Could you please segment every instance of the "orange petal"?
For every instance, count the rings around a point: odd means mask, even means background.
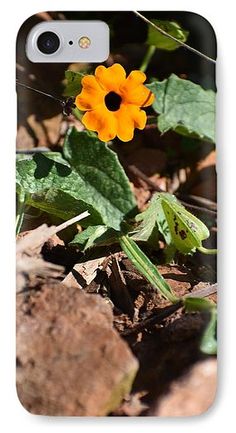
[[[97,132],[100,140],[106,142],[112,140],[116,136],[117,132],[117,122],[116,118],[113,113],[106,109],[103,103],[94,110],[89,111],[85,113],[82,119],[82,122],[87,129]]]
[[[146,75],[144,72],[137,70],[133,70],[128,76],[126,80],[126,84],[129,86],[131,86],[135,87],[140,84],[144,83],[146,79]]]
[[[123,100],[127,103],[136,105],[140,107],[144,107],[148,106],[152,104],[155,98],[153,93],[142,84],[146,79],[146,75],[140,71],[132,71],[126,79],[124,84],[122,85],[120,90]]]
[[[124,69],[120,64],[117,63],[107,68],[105,66],[101,65],[96,68],[95,72],[95,76],[104,90],[108,91],[111,91],[118,92],[121,85],[125,81],[126,77],[126,73]]]
[[[78,108],[83,111],[93,109],[97,106],[103,102],[105,94],[104,90],[100,87],[99,83],[96,78],[92,75],[88,75],[84,77],[83,78],[81,82],[82,86],[82,90],[80,94],[76,96],[75,103],[77,107]]]
[[[115,114],[118,122],[117,129],[117,135],[121,140],[125,142],[129,141],[133,138],[134,132],[134,128],[144,129],[146,122],[146,115],[145,111],[141,109],[134,105],[130,105],[122,104],[119,110]]]

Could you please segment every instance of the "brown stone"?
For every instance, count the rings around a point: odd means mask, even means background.
[[[179,416],[183,417],[200,415],[208,410],[214,401],[216,392],[217,376],[217,363],[216,359],[208,359],[199,362],[190,369],[188,373],[178,380],[174,381],[171,385],[168,393],[158,401],[153,410],[151,410],[149,415],[153,416],[170,417],[175,417]]]
[[[58,285],[44,285],[40,291],[33,294],[26,300],[25,295],[18,295],[17,300],[17,388],[20,401],[27,410],[35,414],[67,416],[100,416],[105,415],[117,408],[124,396],[129,392],[138,368],[138,363],[125,342],[120,338],[117,332],[113,329],[111,309],[99,295],[89,295],[78,289]]]

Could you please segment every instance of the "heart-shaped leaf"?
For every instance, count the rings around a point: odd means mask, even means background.
[[[161,82],[155,81],[146,86],[155,94],[155,100],[153,104],[153,109],[159,114],[157,122],[159,130],[164,133],[171,129],[183,135],[188,135],[211,142],[215,142],[215,93],[211,90],[205,90],[200,86],[188,80],[182,79],[173,74],[168,78]]]
[[[79,132],[73,127],[68,133],[65,140],[64,149],[65,161],[57,155],[50,155],[36,154],[29,159],[17,161],[17,183],[26,195],[26,203],[62,218],[68,219],[86,210],[91,214],[84,222],[85,226],[104,224],[118,231],[123,220],[136,212],[136,205],[134,197],[131,191],[128,179],[118,160],[117,155],[94,135],[86,131]]]

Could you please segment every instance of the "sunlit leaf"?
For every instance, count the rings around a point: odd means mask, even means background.
[[[152,200],[146,210],[141,213],[137,215],[135,219],[138,224],[137,228],[130,234],[133,240],[137,241],[146,242],[154,248],[158,249],[159,232],[157,222],[156,207]]]
[[[98,225],[96,226],[90,226],[86,229],[80,233],[78,233],[70,243],[70,245],[79,247],[81,251],[85,251],[90,248],[98,246],[110,245],[118,241],[119,233],[112,229],[104,225]]]
[[[155,287],[159,290],[164,297],[174,303],[180,299],[176,297],[172,292],[171,288],[167,282],[162,276],[155,265],[151,261],[146,255],[133,240],[128,235],[124,235],[119,238],[121,247],[125,253],[140,273]]]
[[[161,201],[162,208],[167,222],[171,239],[171,243],[181,252],[185,254],[189,253],[197,248],[202,246],[202,241],[209,237],[209,231],[205,224],[188,211],[179,203],[175,197],[170,194],[165,193],[165,196],[162,196]],[[169,235],[167,235],[166,239],[169,239]]]
[[[136,204],[126,175],[118,160],[117,155],[95,136],[85,131],[79,132],[72,128],[66,136],[64,148],[65,161],[62,156],[55,155],[47,156],[43,154],[36,154],[29,159],[17,161],[17,183],[26,194],[26,203],[40,209],[64,219],[68,219],[88,209],[90,216],[82,223],[86,226],[104,224],[117,230],[124,219],[135,212]]]
[[[209,237],[209,230],[201,221],[185,209],[185,208],[176,198],[176,197],[168,193],[155,193],[147,209],[136,217],[136,220],[140,222],[140,224],[136,230],[134,237],[137,240],[142,240],[143,235],[144,240],[148,240],[151,233],[152,235],[155,227],[158,227],[159,232],[162,234],[167,244],[173,246],[182,253],[187,254],[196,250],[196,248],[201,247],[203,240]],[[156,242],[158,242],[158,236],[156,232]]]
[[[156,81],[146,86],[155,94],[155,100],[153,104],[153,108],[159,115],[157,121],[159,130],[164,133],[170,130],[174,130],[183,135],[187,135],[206,140],[206,141],[215,142],[215,93],[211,90],[205,90],[200,86],[188,80],[182,79],[173,74],[168,78],[161,82]]]
[[[212,309],[210,313],[211,315],[209,323],[206,328],[204,332],[201,340],[200,349],[202,352],[209,355],[213,355],[217,354],[217,342],[216,337],[217,317],[217,313],[216,309]]]

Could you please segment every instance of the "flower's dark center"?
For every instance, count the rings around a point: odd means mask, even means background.
[[[105,103],[108,110],[113,111],[117,111],[120,107],[122,99],[121,96],[116,93],[112,91],[105,96]]]

